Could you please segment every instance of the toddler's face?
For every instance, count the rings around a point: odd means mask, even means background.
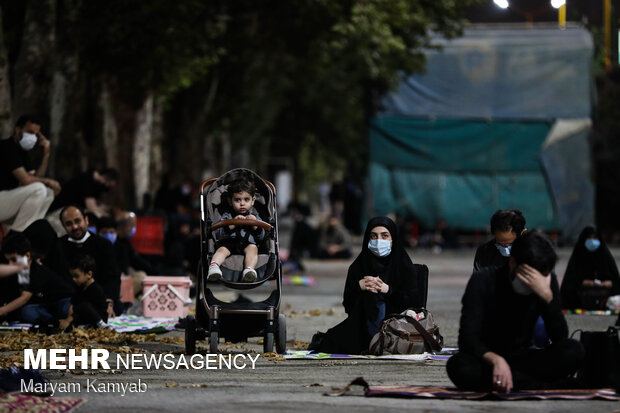
[[[74,282],[78,287],[82,287],[88,283],[92,278],[92,274],[90,271],[87,273],[79,269],[75,268],[74,269],[70,269],[70,273]]]
[[[231,205],[235,213],[242,214],[246,214],[254,204],[255,198],[247,192],[243,191],[243,192],[234,193],[230,200]]]

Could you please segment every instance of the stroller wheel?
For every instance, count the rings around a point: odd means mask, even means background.
[[[276,344],[275,342],[276,348],[276,352],[283,355],[286,351],[286,318],[283,314],[279,314],[278,321],[277,331]]]
[[[264,353],[268,353],[273,352],[274,340],[274,333],[272,332],[267,332],[265,335],[263,345],[263,351]]]
[[[185,346],[186,354],[191,355],[195,353],[196,349],[196,324],[195,320],[193,316],[187,316],[186,320],[185,331]]]
[[[218,352],[219,332],[217,331],[212,331],[210,332],[209,343],[209,353],[213,354]]]

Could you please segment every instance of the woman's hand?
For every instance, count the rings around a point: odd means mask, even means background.
[[[380,277],[364,276],[359,282],[360,287],[362,291],[369,291],[375,293],[387,293],[389,290],[389,285],[383,282]]]

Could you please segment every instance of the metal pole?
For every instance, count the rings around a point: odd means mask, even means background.
[[[566,2],[565,4],[559,7],[558,10],[558,19],[559,27],[563,29],[564,28],[566,27]]]

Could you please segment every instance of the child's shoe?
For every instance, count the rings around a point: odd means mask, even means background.
[[[255,270],[251,268],[247,268],[243,271],[242,282],[248,283],[255,282],[257,278],[257,274]]]
[[[212,263],[209,267],[207,278],[208,281],[218,281],[220,280],[222,276],[222,272],[218,264],[214,263]]]

